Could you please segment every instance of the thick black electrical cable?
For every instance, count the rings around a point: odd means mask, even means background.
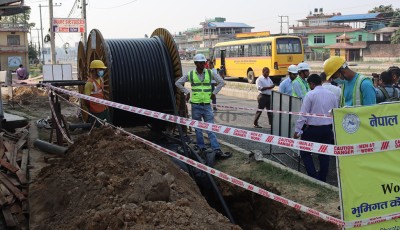
[[[219,200],[225,213],[230,220],[232,224],[235,224],[235,221],[226,203],[215,182],[212,176],[208,173],[206,173],[208,179],[211,184],[211,185]],[[175,115],[178,116],[178,112],[176,108],[176,103],[175,99],[174,88],[171,81],[173,75],[172,68],[170,69],[167,68],[173,64],[171,63],[171,65],[165,65],[166,70],[167,71],[165,72],[170,74],[170,76],[167,74],[167,78],[170,90],[169,91],[170,96],[173,103],[172,106],[173,106]],[[170,58],[167,54],[168,53],[167,49],[161,39],[157,37],[154,37],[160,40],[159,41],[158,45],[161,52],[165,63],[167,62],[171,62]],[[188,148],[183,138],[183,134],[182,125],[177,125],[180,136],[180,138],[184,152],[185,152],[186,156],[188,156],[187,150]],[[200,156],[193,151],[191,151],[198,162],[202,162]]]

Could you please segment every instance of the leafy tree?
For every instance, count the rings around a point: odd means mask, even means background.
[[[375,7],[371,10],[367,12],[372,13],[382,13],[383,18],[382,21],[385,25],[385,26],[396,27],[400,26],[400,9],[398,8],[394,9],[392,5],[391,4],[389,5],[380,5],[377,7]]]
[[[392,35],[391,39],[391,43],[394,44],[400,44],[400,30],[398,30]]]
[[[32,44],[29,44],[28,49],[28,54],[29,60],[34,60],[38,58],[38,52],[35,47],[32,46]]]
[[[18,23],[22,23],[29,24],[28,22],[30,19],[30,15],[31,11],[30,9],[26,11],[26,12],[18,14],[7,16],[2,16],[1,18],[1,22],[4,23],[11,23],[15,24]]]

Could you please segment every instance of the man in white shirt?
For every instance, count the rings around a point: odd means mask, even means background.
[[[255,128],[261,128],[263,127],[259,126],[258,121],[262,113],[262,110],[266,108],[266,109],[270,110],[271,108],[271,96],[272,90],[275,86],[269,76],[270,71],[268,67],[264,67],[263,70],[263,74],[259,77],[257,78],[256,82],[256,86],[259,93],[260,93],[257,98],[258,104],[258,109],[260,109],[256,112],[255,117],[253,124]],[[268,116],[269,123],[271,126],[272,122],[272,112],[267,112]]]
[[[340,104],[341,94],[341,88],[332,84],[331,79],[327,80],[326,77],[327,79],[325,72],[322,72],[320,75],[320,76],[322,83],[322,87],[329,90],[330,91],[337,97],[339,103],[337,104]]]

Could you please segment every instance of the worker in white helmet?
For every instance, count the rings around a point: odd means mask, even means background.
[[[290,65],[288,68],[288,77],[281,82],[279,86],[279,92],[284,93],[282,94],[292,95],[292,81],[296,78],[298,74],[298,70],[296,65]]]
[[[308,64],[303,62],[297,65],[298,71],[298,75],[296,79],[292,82],[292,96],[294,96],[303,99],[307,93],[309,90],[310,92],[310,88],[306,80],[310,73],[310,68]]]
[[[196,66],[195,70],[190,71],[175,82],[175,85],[185,94],[186,102],[190,100],[192,111],[192,118],[199,121],[203,120],[209,123],[214,123],[214,114],[211,105],[212,99],[215,99],[216,95],[225,84],[223,79],[218,75],[213,74],[212,70],[205,69],[206,59],[203,54],[196,54],[194,58],[194,62]],[[216,158],[226,158],[231,156],[222,152],[215,133],[207,131],[208,136],[211,144],[212,152],[208,151],[206,147],[201,129],[196,128],[196,140],[201,152],[205,159],[208,166],[213,166]],[[185,82],[190,82],[192,88],[191,89],[193,95],[191,97],[190,91],[184,87]],[[215,80],[217,84],[215,88],[212,92],[212,81]]]

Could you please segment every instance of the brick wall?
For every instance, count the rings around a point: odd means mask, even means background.
[[[363,52],[364,62],[367,57],[367,59],[376,58],[380,59],[383,58],[400,58],[400,44],[371,44],[365,49],[363,49]]]

